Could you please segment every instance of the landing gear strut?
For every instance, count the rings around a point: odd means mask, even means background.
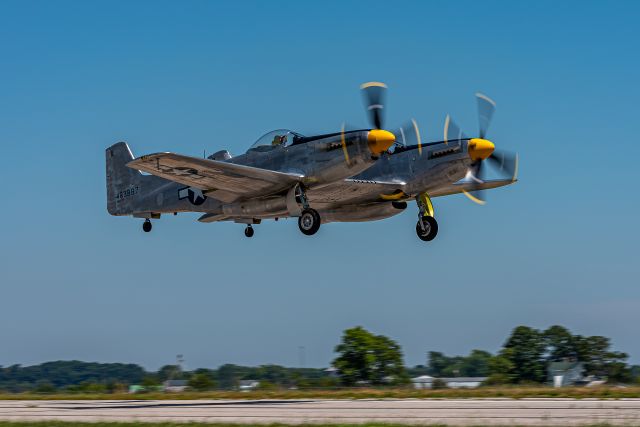
[[[430,241],[434,239],[438,232],[438,224],[434,217],[434,210],[430,199],[427,193],[422,193],[415,198],[419,207],[418,220],[416,226],[416,235],[423,241]]]
[[[150,232],[152,228],[152,225],[150,220],[148,219],[147,218],[144,222],[142,227],[144,232]]]
[[[310,207],[303,187],[301,185],[296,188],[296,198],[302,206],[303,208],[298,219],[298,225],[301,232],[308,236],[313,235],[319,230],[321,223],[321,219],[318,212]]]
[[[254,230],[250,224],[248,224],[244,231],[245,236],[249,238],[251,238],[254,234]]]

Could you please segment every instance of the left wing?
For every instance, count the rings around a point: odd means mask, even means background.
[[[260,196],[270,195],[290,188],[302,179],[302,175],[286,173],[226,162],[192,157],[167,152],[142,156],[127,163],[128,167],[146,172],[159,177],[203,190],[206,195],[228,203],[239,199]]]

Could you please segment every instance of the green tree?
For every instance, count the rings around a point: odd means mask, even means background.
[[[474,349],[468,356],[457,356],[449,357],[440,352],[436,352],[432,351],[428,353],[428,360],[427,373],[432,376],[437,377],[457,377],[461,376],[474,377],[485,377],[489,374],[488,362],[491,357],[491,353],[481,350]]]
[[[156,376],[151,375],[147,375],[142,379],[141,384],[144,388],[150,387],[154,387],[160,385],[160,382]]]
[[[575,338],[566,327],[557,325],[553,325],[543,332],[543,336],[546,341],[547,351],[547,360],[554,362],[561,361],[577,357],[576,342]]]
[[[241,377],[245,374],[248,369],[244,367],[232,364],[224,364],[218,368],[217,372],[218,378],[218,384],[220,388],[228,390],[236,388]]]
[[[53,361],[31,366],[14,365],[0,369],[0,389],[15,392],[30,390],[37,386],[40,382],[49,383],[57,389],[64,389],[84,383],[98,383],[105,384],[111,381],[126,384],[138,383],[146,373],[142,367],[133,364],[111,363],[92,363],[77,361]]]
[[[338,369],[341,380],[344,385],[352,386],[359,382],[379,385],[387,383],[390,377],[394,383],[407,381],[400,346],[392,340],[382,335],[375,335],[359,326],[344,331],[341,343],[334,349],[339,355],[333,362],[333,366]]]
[[[630,373],[631,379],[634,383],[639,384],[640,384],[640,365],[634,365],[630,367]]]
[[[189,379],[187,384],[189,387],[199,391],[203,391],[210,390],[214,387],[215,384],[209,373],[203,371],[198,372],[194,373]]]
[[[56,390],[55,386],[49,382],[43,381],[37,384],[33,391],[36,393],[54,393]]]
[[[627,382],[631,381],[631,372],[625,361],[629,356],[625,353],[610,350],[610,339],[602,336],[594,336],[584,337],[577,334],[574,338],[577,356],[579,360],[585,363],[585,370],[588,375],[595,375],[600,377],[604,377],[613,382]]]
[[[515,367],[508,354],[511,350],[503,350],[501,355],[492,356],[488,361],[488,369],[489,375],[485,383],[489,385],[500,384],[506,384],[514,382],[515,375],[514,371]]]
[[[181,379],[182,373],[181,369],[179,365],[163,365],[156,374],[160,382],[173,379]]]
[[[445,377],[444,371],[451,365],[451,358],[447,357],[441,352],[433,351],[429,351],[427,359],[427,366],[429,375],[436,377]]]
[[[258,388],[260,390],[275,390],[278,388],[277,385],[269,381],[260,381]]]
[[[275,385],[290,386],[294,383],[292,376],[291,370],[278,365],[263,365],[258,367],[256,371],[244,379],[256,379],[261,382],[267,382]]]
[[[463,358],[460,370],[460,375],[470,377],[486,377],[489,373],[489,361],[492,357],[491,353],[482,350],[474,349],[467,357]]]
[[[546,349],[546,342],[543,334],[538,330],[525,326],[518,326],[513,330],[511,335],[507,340],[500,355],[506,358],[513,366],[513,378],[517,383],[528,382],[543,382],[546,378],[546,361],[544,357]]]
[[[401,348],[396,342],[385,336],[379,335],[374,337],[373,347],[374,363],[371,380],[372,384],[377,384],[392,383],[396,384],[405,383],[408,381],[402,358],[402,352]]]

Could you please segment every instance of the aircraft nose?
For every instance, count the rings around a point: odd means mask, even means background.
[[[471,159],[475,161],[479,160],[483,160],[489,157],[493,152],[496,146],[490,141],[485,139],[477,138],[471,138],[468,143],[468,152]]]
[[[385,130],[379,129],[373,129],[369,131],[367,138],[369,149],[373,155],[379,155],[385,151],[394,143],[396,139],[395,135],[391,132]]]

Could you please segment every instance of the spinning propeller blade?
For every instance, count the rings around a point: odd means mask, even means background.
[[[387,87],[384,83],[378,82],[370,82],[361,85],[361,91],[362,89],[364,103],[367,110],[371,127],[375,129],[383,129],[384,119],[383,108],[384,110],[384,101]]]
[[[505,172],[511,176],[514,181],[517,177],[518,163],[518,155],[506,151],[500,150],[495,150],[492,154],[488,159],[500,172]]]
[[[487,96],[479,92],[475,94],[477,99],[478,116],[479,124],[479,137],[484,139],[487,133],[489,127],[496,107],[496,103],[492,99]]]
[[[418,124],[416,120],[412,118],[410,121],[406,122],[400,127],[398,129],[396,135],[400,135],[400,138],[397,142],[397,144],[403,147],[412,146],[417,146],[420,154],[422,153],[422,142],[421,133]]]
[[[347,165],[350,165],[350,161],[347,147],[346,143],[345,132],[345,124],[343,121],[341,128],[341,144],[345,161]]]
[[[482,161],[476,161],[469,169],[466,178],[472,181],[472,189],[473,187],[473,183],[480,184],[484,182],[484,177],[482,165]],[[484,196],[484,190],[473,190],[473,189],[469,191],[463,191],[463,194],[471,200],[476,203],[482,205],[486,204],[486,200]]]
[[[469,190],[463,191],[464,195],[474,202],[482,205],[486,204],[485,191],[480,188],[485,181],[485,171],[482,165],[486,159],[500,172],[510,174],[513,180],[517,178],[518,162],[518,156],[508,152],[495,150],[494,144],[490,141],[485,139],[497,104],[489,97],[481,93],[476,93],[478,111],[479,133],[479,138],[468,139],[448,115],[445,121],[444,137],[445,142],[457,139],[466,139],[468,152],[473,161],[470,166],[464,179],[469,183]]]
[[[467,137],[458,126],[454,122],[448,114],[445,119],[444,132],[444,141],[447,145],[449,141],[453,141],[463,139]]]

